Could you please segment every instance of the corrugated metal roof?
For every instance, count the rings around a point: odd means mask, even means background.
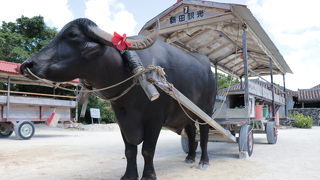
[[[154,29],[158,20],[160,23],[160,33],[161,39],[187,52],[197,52],[205,55],[210,59],[213,64],[217,64],[219,69],[227,73],[240,77],[244,75],[242,48],[242,37],[243,25],[246,24],[247,28],[247,32],[248,60],[249,68],[260,75],[269,75],[269,57],[273,62],[273,68],[274,74],[281,74],[292,73],[292,71],[277,48],[247,7],[243,5],[221,3],[206,1],[184,0],[176,3],[146,23],[139,34],[147,34],[149,29]],[[257,76],[253,73],[249,73],[249,76]]]
[[[267,89],[271,90],[271,88],[270,83],[265,82],[258,79],[250,79],[249,81],[254,83],[258,85]],[[236,84],[230,87],[229,91],[235,91],[242,90],[244,89],[245,85],[243,81],[242,85],[241,87],[241,83]],[[286,94],[289,96],[298,96],[298,92],[297,91],[293,91],[289,89],[286,88]],[[283,92],[284,88],[282,87],[275,87],[275,94],[277,94],[283,96]],[[229,88],[225,88],[220,90],[219,91],[220,95],[221,95]],[[243,88],[241,88],[242,86]]]

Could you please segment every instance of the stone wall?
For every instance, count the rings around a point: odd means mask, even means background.
[[[289,114],[300,113],[306,116],[311,116],[314,121],[314,125],[318,125],[319,119],[320,121],[320,108],[296,108],[289,110]]]

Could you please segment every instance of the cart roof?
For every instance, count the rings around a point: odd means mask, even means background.
[[[151,29],[155,28],[158,19],[160,23],[160,38],[165,41],[187,52],[198,52],[209,57],[212,63],[217,65],[219,69],[229,74],[240,77],[244,75],[242,48],[242,37],[243,27],[247,27],[248,62],[250,70],[262,75],[270,75],[269,64],[269,56],[273,62],[273,74],[281,74],[292,73],[292,71],[277,48],[248,8],[244,5],[220,3],[207,1],[189,0],[183,0],[175,4],[152,19],[144,25],[139,34],[147,34]],[[249,76],[255,76],[257,75],[249,72]]]

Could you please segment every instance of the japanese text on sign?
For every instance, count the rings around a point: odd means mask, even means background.
[[[184,8],[184,14],[179,15],[175,16],[171,16],[170,19],[170,24],[174,24],[174,23],[187,21],[200,18],[204,17],[205,10],[204,12],[204,10],[200,10],[193,12],[189,12],[189,9]]]

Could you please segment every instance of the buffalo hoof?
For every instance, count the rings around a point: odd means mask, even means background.
[[[138,177],[134,177],[122,176],[120,180],[138,180]]]
[[[195,162],[195,157],[187,156],[185,160],[186,163],[191,164]]]
[[[154,175],[144,176],[140,179],[142,180],[156,180],[157,179],[155,174],[152,174]]]
[[[201,162],[201,160],[198,166],[198,169],[202,170],[206,170],[209,166],[209,163],[207,162]]]
[[[192,159],[187,159],[186,157],[185,162],[188,164],[192,164],[196,161]]]

